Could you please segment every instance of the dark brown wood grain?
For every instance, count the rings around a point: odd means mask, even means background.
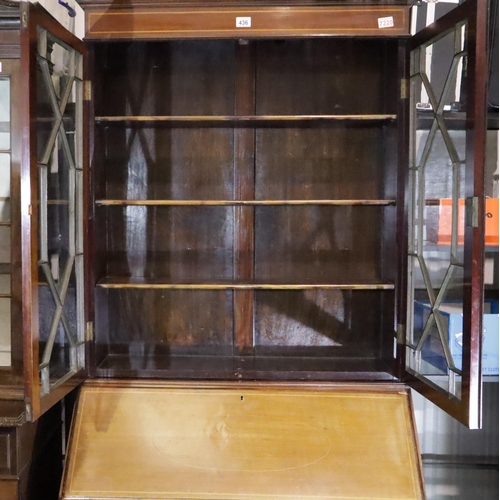
[[[0,58],[14,58],[18,59],[20,56],[20,33],[19,29],[15,30],[0,30]]]
[[[166,42],[125,42],[114,44],[96,44],[96,67],[103,90],[102,99],[96,102],[96,116],[139,116],[143,115],[160,116],[200,116],[233,115],[235,90],[234,81],[234,51],[235,41],[207,41],[185,40]]]
[[[255,131],[251,129],[236,129],[234,133],[235,144],[234,157],[234,169],[235,175],[234,198],[238,200],[250,200],[255,199]],[[235,260],[234,279],[239,280],[252,280],[254,276],[254,231],[255,225],[254,208],[250,206],[246,207],[235,207]],[[255,44],[241,43],[236,46],[235,108],[234,115],[251,115],[255,113]],[[238,291],[234,291],[234,333],[236,354],[252,354],[254,345],[254,294],[252,290]]]
[[[36,238],[31,238],[31,233],[36,234],[36,224],[38,213],[36,189],[33,189],[33,199],[30,189],[22,189],[20,198],[21,222],[21,257],[23,265],[22,281],[23,311],[23,359],[25,394],[29,405],[28,419],[35,418],[40,415],[40,395],[38,365],[39,356],[38,345],[36,339],[38,310],[35,294],[38,271],[37,247]],[[36,76],[36,23],[30,21],[33,10],[32,5],[22,5],[20,15],[30,22],[21,29],[21,72],[23,76],[21,87],[24,98],[20,107],[22,136],[24,140],[23,144],[20,171],[21,182],[22,186],[31,186],[32,179],[36,179],[36,131],[34,127],[32,117],[36,117],[36,88],[34,84]]]
[[[398,183],[397,224],[397,296],[396,300],[397,308],[396,317],[398,326],[405,331],[407,326],[408,274],[408,217],[410,192],[408,192],[409,184],[410,133],[410,124],[409,93],[400,100],[399,109],[399,118],[397,135],[398,153],[398,165],[397,169]],[[399,78],[409,79],[409,54],[408,43],[400,42],[398,52]],[[405,341],[397,339],[395,363],[395,373],[400,379],[404,379],[406,350]]]
[[[266,349],[269,354],[279,347],[296,348],[308,348],[311,356],[329,356],[333,358],[342,358],[347,356],[363,358],[377,358],[385,334],[380,321],[384,314],[382,298],[393,298],[392,292],[353,290],[341,290],[273,291],[258,291],[256,301],[256,344],[262,349]]]
[[[386,197],[397,198],[400,188],[398,181],[398,162],[401,157],[398,147],[401,127],[400,118],[401,108],[406,105],[401,92],[401,72],[399,66],[394,63],[395,59],[399,61],[399,44],[404,44],[404,40],[397,43],[386,43],[383,69],[386,79],[384,87],[385,93],[383,97],[384,103],[392,109],[393,105],[397,110],[398,120],[394,122],[387,122],[384,127],[384,181],[383,192]],[[383,223],[381,229],[381,249],[380,272],[384,279],[393,283],[397,282],[399,270],[398,265],[398,246],[397,207],[399,202],[396,202],[396,210],[383,210]],[[396,295],[384,294],[381,299],[382,313],[380,317],[380,330],[381,334],[379,348],[379,358],[394,363],[395,311]]]
[[[92,99],[84,101],[84,120],[86,128],[84,135],[84,140],[87,144],[83,151],[85,156],[84,161],[86,168],[84,172],[84,217],[86,225],[86,232],[84,240],[85,276],[85,296],[86,322],[95,325],[96,309],[101,306],[95,303],[94,288],[97,278],[105,274],[106,264],[105,258],[106,232],[107,225],[102,213],[95,210],[95,197],[105,194],[105,170],[103,162],[103,148],[100,142],[101,136],[95,132],[95,103],[100,101],[102,97],[102,88],[95,64],[95,48],[94,44],[88,44],[88,49],[84,64],[84,78],[92,84]],[[89,376],[95,376],[95,366],[100,363],[107,353],[107,348],[100,346],[92,339],[86,339],[86,353],[87,359],[86,366]]]
[[[380,230],[383,219],[383,210],[393,210],[393,207],[355,207],[256,207],[256,263],[255,274],[258,279],[292,279],[311,278],[331,280],[345,280],[382,279],[379,274],[380,244]]]
[[[103,99],[97,102],[96,106],[107,113],[128,111],[132,115],[153,113],[160,111],[171,114],[186,114],[203,112],[208,114],[233,113],[234,99],[234,69],[233,42],[225,43],[177,42],[168,44],[121,44],[114,46],[99,46],[99,55],[96,65],[100,70],[100,84],[106,88],[118,89],[111,96],[103,91]],[[99,185],[99,191],[110,198],[209,199],[231,198],[233,186],[233,135],[231,130],[187,128],[159,129],[153,126],[134,129],[109,127],[95,131],[106,153],[103,159],[105,171],[104,177],[105,187]],[[140,65],[135,71],[127,71],[128,64]]]
[[[132,358],[139,359],[142,355],[143,359],[137,367],[137,372],[147,367],[149,356],[157,355],[164,356],[167,362],[171,355],[212,353],[220,356],[232,354],[233,341],[233,320],[232,316],[233,300],[231,291],[191,290],[106,290],[100,289],[97,293],[96,301],[106,301],[108,319],[104,329],[101,324],[96,324],[96,342],[108,344],[110,354],[127,354]],[[104,313],[99,316],[98,321],[105,320]]]
[[[470,2],[466,28],[467,52],[467,63],[472,70],[467,72],[466,161],[465,185],[467,186],[465,197],[478,197],[478,227],[465,226],[464,258],[464,325],[462,369],[464,373],[462,380],[462,399],[466,401],[466,410],[462,410],[462,421],[471,428],[480,428],[482,420],[482,357],[484,282],[484,272],[485,208],[484,184],[485,180],[486,130],[486,116],[488,69],[488,46],[487,39],[488,3],[475,0]]]
[[[332,200],[349,199],[384,199],[384,177],[385,171],[383,144],[385,136],[383,128],[340,128],[301,129],[300,128],[258,129],[256,145],[256,200],[328,199]]]
[[[340,39],[316,39],[300,40],[283,40],[260,41],[257,46],[257,115],[333,115],[339,117],[353,115],[376,115],[395,114],[395,95],[387,101],[385,91],[391,70],[385,67],[385,46],[394,44],[385,40]]]
[[[160,277],[179,279],[196,276],[200,279],[227,279],[233,277],[233,244],[234,218],[233,207],[212,207],[208,210],[203,207],[131,207],[123,208],[112,207],[99,209],[107,211],[108,239],[106,256],[107,262],[107,274],[111,276]]]
[[[125,129],[111,127],[104,131],[99,130],[98,134],[106,151],[104,159],[106,186],[106,197],[113,199],[185,199],[231,199],[233,195],[233,176],[234,140],[232,130],[216,128],[191,128],[159,129],[155,128]]]

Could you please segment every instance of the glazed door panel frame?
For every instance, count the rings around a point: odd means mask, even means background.
[[[62,27],[40,6],[28,3],[21,6],[21,53],[24,95],[29,97],[22,102],[22,134],[24,141],[21,162],[21,243],[22,263],[24,366],[27,420],[35,420],[70,391],[81,381],[85,373],[85,306],[83,302],[83,241],[86,230],[84,212],[84,202],[81,188],[85,183],[87,173],[87,130],[83,102],[83,62],[86,56],[85,44]],[[53,272],[43,258],[47,253],[47,242],[42,239],[47,233],[48,219],[46,160],[53,154],[49,151],[57,138],[61,145],[68,168],[68,259],[61,278],[57,284],[51,278]],[[55,305],[55,311],[51,327],[52,334],[48,337],[43,360],[41,358],[39,308],[39,282],[44,274]],[[69,344],[70,370],[52,385],[49,380],[48,363],[51,358],[56,329],[63,331]],[[41,144],[37,144],[39,93],[37,78],[44,74],[45,90],[48,94],[50,103],[48,121],[52,120],[53,126],[42,159],[38,154]],[[70,55],[69,69],[64,73],[69,80],[60,93],[55,90],[50,61],[43,58],[48,44],[48,39]],[[64,310],[66,290],[73,271],[75,275],[76,335],[72,338],[68,328]],[[76,98],[74,108],[75,120],[83,125],[80,133],[77,126],[74,131],[76,138],[73,149],[69,145],[64,126],[64,112],[71,95]],[[66,204],[63,198],[59,203]],[[40,246],[40,237],[44,243]]]
[[[409,43],[408,52],[426,48],[446,35],[465,27],[465,41],[464,50],[456,51],[452,69],[465,54],[467,59],[466,93],[468,97],[466,105],[465,143],[465,198],[472,200],[477,204],[477,221],[464,229],[463,284],[463,357],[461,370],[455,369],[453,361],[450,366],[461,378],[460,397],[454,397],[436,384],[408,367],[411,339],[412,332],[404,325],[413,325],[409,314],[413,314],[413,294],[407,290],[407,276],[412,260],[408,260],[409,244],[408,237],[414,237],[415,233],[405,230],[407,239],[402,245],[403,257],[401,271],[400,289],[404,299],[400,301],[398,316],[398,366],[405,382],[456,419],[471,428],[479,428],[481,424],[481,388],[482,384],[481,363],[481,341],[483,305],[484,216],[484,176],[486,121],[487,38],[487,3],[480,0],[468,0],[414,36]],[[412,211],[411,186],[405,190],[406,194],[404,206],[400,208],[400,221],[418,215]],[[433,106],[435,124],[440,130],[444,121],[440,115],[439,96]],[[431,303],[433,311],[439,307],[447,286],[446,277],[440,291]],[[401,185],[410,186],[407,163],[401,181]],[[406,125],[415,111],[410,110],[404,121]],[[408,150],[416,145],[410,138]],[[410,231],[414,230],[413,221],[409,219]],[[406,130],[412,135],[414,131],[405,125]],[[426,81],[426,88],[431,91],[430,82]],[[456,237],[450,248],[456,247]],[[404,58],[407,66],[409,53]],[[416,103],[409,99],[410,107]],[[452,261],[456,258],[452,250]],[[447,133],[443,132],[445,142]],[[422,337],[426,334],[427,326]]]

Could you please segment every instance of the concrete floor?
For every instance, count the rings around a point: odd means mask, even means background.
[[[426,488],[427,500],[499,500],[499,473],[497,465],[475,465],[433,464],[424,463],[424,473]]]

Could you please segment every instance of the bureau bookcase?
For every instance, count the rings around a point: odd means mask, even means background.
[[[409,2],[287,2],[138,2],[84,0],[87,33],[83,42],[70,35],[38,6],[21,6],[17,39],[4,37],[4,46],[21,44],[15,60],[22,74],[16,116],[22,140],[19,161],[12,162],[12,228],[13,268],[12,304],[13,312],[22,303],[22,318],[15,314],[13,339],[23,332],[23,347],[13,345],[13,360],[23,359],[3,371],[6,406],[15,383],[19,394],[11,418],[26,403],[18,418],[34,420],[85,378],[287,382],[407,382],[467,425],[480,425],[480,334],[482,315],[483,167],[484,161],[487,9],[484,1],[469,0],[411,38]],[[431,264],[433,220],[441,198],[452,198],[453,219],[446,272],[437,280]],[[460,300],[464,308],[463,365],[457,368],[449,356],[440,309],[445,300]],[[428,336],[439,341],[448,368],[438,373],[445,385],[430,379],[421,352]],[[441,83],[428,73],[427,56],[448,40],[449,76]],[[441,140],[451,156],[439,169],[448,169],[447,187],[440,190],[431,174],[434,146]],[[452,134],[450,103],[459,108],[465,140],[462,152]],[[424,325],[418,325],[416,301],[429,302],[432,312]],[[460,219],[459,200],[466,198],[466,216]],[[418,109],[426,108],[427,129]]]

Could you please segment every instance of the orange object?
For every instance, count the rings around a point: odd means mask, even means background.
[[[485,244],[488,245],[498,246],[499,242],[499,202],[498,198],[487,198],[485,208]],[[438,245],[451,245],[452,212],[452,199],[441,199],[439,208]],[[458,243],[463,245],[464,239],[464,231],[465,199],[459,199]]]
[[[486,198],[486,208],[485,231],[485,244],[488,245],[499,246],[499,198]]]

